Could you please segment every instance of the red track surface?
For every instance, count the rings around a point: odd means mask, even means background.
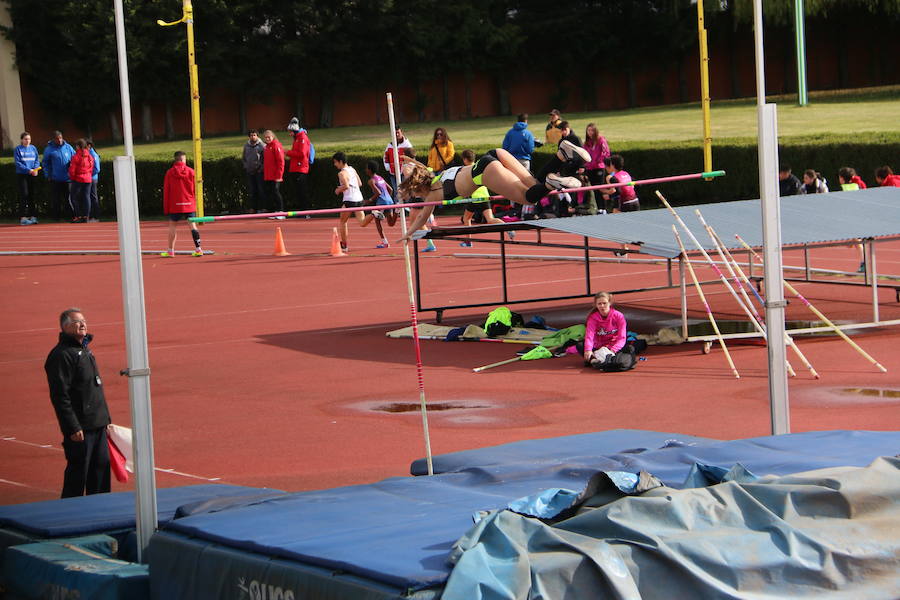
[[[374,250],[376,232],[351,225],[351,256],[328,257],[333,219],[215,223],[202,227],[204,247],[216,251],[215,257],[163,259],[150,255],[143,260],[150,353],[156,463],[160,488],[213,480],[291,490],[333,487],[407,474],[410,461],[425,454],[419,412],[389,413],[379,407],[418,402],[412,341],[385,338],[384,332],[408,325],[409,309],[401,249]],[[729,345],[742,379],[733,378],[719,349],[704,357],[696,344],[651,348],[635,372],[608,375],[584,369],[576,357],[513,364],[475,375],[471,368],[514,356],[516,345],[422,341],[426,392],[430,404],[466,405],[472,408],[429,412],[432,446],[436,454],[513,441],[619,428],[655,429],[726,439],[769,434],[766,352],[759,345]],[[131,423],[126,379],[115,374],[126,365],[118,256],[0,256],[0,306],[7,340],[0,352],[0,504],[57,498],[64,464],[58,427],[48,397],[42,362],[58,336],[57,313],[73,304],[85,310],[115,422]],[[899,399],[840,393],[845,387],[900,391],[900,329],[868,330],[853,337],[890,371],[883,375],[837,338],[800,339],[801,348],[823,377],[816,382],[793,360],[798,376],[790,381],[792,429],[896,429],[900,424]],[[497,300],[500,275],[495,260],[453,258],[452,253],[493,253],[497,246],[477,243],[470,251],[444,240],[438,253],[425,255],[425,305]],[[0,227],[0,250],[100,250],[117,248],[115,223]],[[580,293],[583,288],[583,267],[577,263],[514,260],[510,268],[511,297]],[[871,320],[870,289],[803,284],[798,289],[833,319]],[[644,264],[602,264],[592,268],[594,289],[624,289],[664,281],[661,269]],[[617,305],[626,315],[655,310],[667,321],[678,321],[678,290],[618,296]],[[579,323],[590,304],[586,301],[518,306],[525,315],[542,314],[555,327]],[[854,249],[837,248],[814,251],[815,266],[852,270],[858,264]],[[718,317],[744,319],[724,288],[709,285],[705,290]],[[900,274],[900,244],[879,246],[879,272]],[[161,250],[165,242],[165,223],[142,225],[143,247]],[[900,318],[893,291],[881,290],[881,319]],[[448,323],[481,322],[485,311],[447,312]],[[272,257],[275,225],[282,228],[290,257]],[[692,319],[704,318],[695,293],[689,297]],[[562,250],[514,249],[510,253],[565,254]],[[788,318],[813,318],[795,302]],[[182,230],[178,248],[189,249],[190,239]],[[564,241],[563,234],[548,233],[544,241]],[[786,264],[799,264],[798,254],[786,253]],[[433,313],[419,316],[433,323]]]

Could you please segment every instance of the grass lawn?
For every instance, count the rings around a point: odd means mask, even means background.
[[[794,97],[770,97],[769,101],[778,103],[779,133],[781,141],[830,138],[854,140],[859,133],[871,138],[900,139],[900,85],[876,88],[811,93],[809,106],[799,108]],[[702,116],[698,103],[682,105],[587,113],[564,113],[580,137],[588,122],[595,122],[614,150],[660,145],[673,146],[699,144],[702,136]],[[445,125],[458,151],[468,147],[483,148],[500,145],[505,134],[514,121],[514,117],[494,117],[460,121],[401,124],[417,149],[429,146],[434,127]],[[337,151],[379,156],[389,140],[388,125],[309,130],[319,157],[324,158]],[[711,116],[713,143],[754,143],[756,134],[756,99],[712,102]],[[204,156],[212,159],[231,155],[237,157],[246,138],[242,135],[203,139]],[[170,159],[175,150],[181,149],[191,154],[191,140],[181,140],[135,145],[137,158]],[[542,139],[547,116],[538,114],[532,116],[530,127],[538,140]],[[106,157],[123,154],[123,145],[98,147],[98,151]],[[283,144],[289,145],[290,139],[284,130],[276,133]]]

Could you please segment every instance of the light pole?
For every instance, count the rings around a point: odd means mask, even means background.
[[[200,98],[197,65],[195,59],[193,23],[193,12],[191,0],[183,0],[183,15],[181,19],[168,23],[158,19],[157,24],[161,26],[172,26],[185,23],[187,28],[188,62],[190,85],[192,126],[192,134],[194,158],[195,184],[195,189],[197,212],[197,216],[204,217],[202,162],[202,150],[200,124]]]

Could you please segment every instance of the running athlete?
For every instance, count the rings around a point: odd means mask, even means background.
[[[363,204],[363,198],[360,188],[362,183],[357,172],[352,166],[348,165],[345,153],[339,151],[333,155],[333,163],[338,172],[338,187],[335,188],[334,193],[342,196],[342,208],[361,208]],[[348,246],[348,220],[352,214],[362,226],[364,219],[363,211],[340,212],[340,225],[339,230],[341,247],[345,252],[349,251]]]
[[[372,195],[368,200],[368,205],[389,206],[394,204],[392,197],[393,190],[386,180],[377,173],[378,165],[376,161],[368,160],[366,167],[366,173],[369,180],[369,185],[372,190]],[[374,220],[381,241],[375,248],[388,248],[389,244],[382,227],[382,221],[386,220],[388,225],[393,227],[398,219],[394,208],[370,211],[362,223],[363,228]]]

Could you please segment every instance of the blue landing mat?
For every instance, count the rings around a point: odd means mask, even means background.
[[[303,571],[316,568],[354,576],[375,586],[394,588],[398,597],[410,590],[434,589],[444,584],[451,569],[446,560],[452,544],[472,527],[474,512],[505,507],[509,501],[555,487],[581,489],[596,470],[648,471],[672,487],[680,487],[696,462],[728,469],[738,462],[757,475],[783,475],[832,466],[867,466],[875,457],[900,453],[900,432],[815,432],[732,441],[692,440],[634,454],[633,449],[645,446],[647,431],[622,434],[618,451],[590,456],[580,448],[568,453],[560,438],[536,441],[554,458],[548,462],[535,461],[536,448],[530,445],[524,461],[509,454],[506,464],[477,464],[491,461],[481,459],[460,470],[432,477],[394,478],[373,484],[286,495],[246,507],[178,519],[151,541],[151,584],[155,598],[240,598],[238,583],[220,584],[266,556],[278,560],[281,565],[298,564],[292,580],[298,585],[304,581]],[[195,562],[204,541],[208,547],[241,550],[220,561]],[[339,597],[348,590],[332,588],[330,597]],[[343,585],[334,577],[331,586]],[[179,560],[179,548],[183,550],[184,560]]]
[[[133,491],[112,493],[13,505],[0,506],[0,527],[13,529],[40,538],[70,537],[135,528],[135,499]],[[200,485],[158,489],[157,496],[158,522],[161,526],[173,519],[177,510],[184,505],[192,505],[223,497],[256,496],[262,493],[280,494],[280,491],[223,484],[204,484]]]
[[[528,440],[434,456],[432,462],[434,474],[450,472],[473,466],[484,466],[528,462],[550,463],[555,462],[570,462],[575,456],[594,457],[612,454],[639,454],[650,450],[679,445],[685,446],[718,441],[713,439],[672,433],[627,429],[612,430],[545,439]],[[423,458],[413,462],[410,467],[410,475],[427,475],[427,461]]]

